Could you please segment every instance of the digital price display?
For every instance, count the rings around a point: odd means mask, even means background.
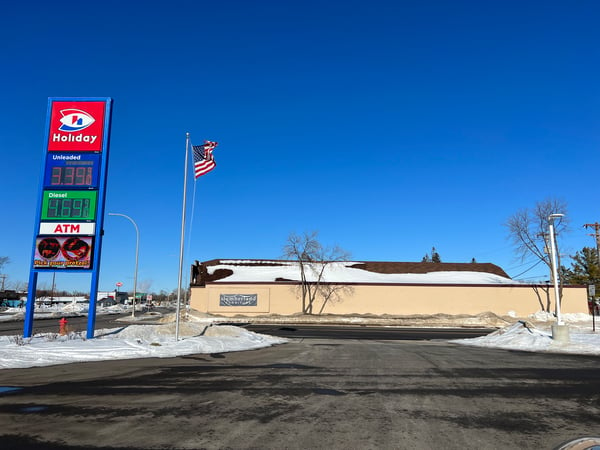
[[[54,153],[48,153],[46,161],[44,183],[44,187],[61,188],[98,188],[100,161],[100,154]]]
[[[43,196],[41,216],[41,220],[96,220],[97,191],[77,191],[71,190],[69,191],[44,191]]]

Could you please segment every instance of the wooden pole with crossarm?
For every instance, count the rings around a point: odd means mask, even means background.
[[[598,262],[598,263],[600,267],[600,223],[596,222],[597,223],[589,224],[585,224],[584,227],[587,228],[592,228],[596,229],[594,234],[590,234],[590,236],[594,236],[596,241],[596,246]]]

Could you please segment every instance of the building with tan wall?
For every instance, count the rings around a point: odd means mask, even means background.
[[[336,262],[327,264],[321,277],[314,276],[313,272],[305,268],[307,282],[328,287],[335,293],[325,302],[322,295],[317,295],[312,306],[312,314],[361,315],[367,314],[399,316],[440,314],[465,314],[474,315],[485,312],[492,312],[498,315],[514,314],[522,318],[539,311],[555,311],[553,288],[546,284],[525,284],[514,281],[498,266],[488,263],[415,263],[393,262]],[[299,263],[294,261],[256,260],[212,260],[192,266],[191,308],[201,312],[225,316],[291,315],[303,313],[302,287]],[[588,313],[586,288],[582,286],[563,286],[561,313]]]

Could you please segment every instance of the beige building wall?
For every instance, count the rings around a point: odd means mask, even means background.
[[[397,315],[402,316],[424,314],[468,314],[473,315],[485,312],[492,312],[499,315],[505,315],[511,311],[521,318],[542,310],[555,310],[553,290],[545,286],[499,285],[352,285],[352,293],[337,302],[329,302],[323,310],[323,314],[350,315],[354,314]],[[203,287],[192,287],[190,306],[197,311],[227,316],[241,315],[250,316],[270,314],[285,315],[302,313],[301,297],[296,284],[274,283],[255,284],[249,283],[210,283]],[[561,313],[588,313],[586,288],[582,286],[565,286],[563,290]],[[246,299],[249,306],[227,305],[230,298]],[[314,307],[313,313],[318,313],[322,305],[318,303]]]

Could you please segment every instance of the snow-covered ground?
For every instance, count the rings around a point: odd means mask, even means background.
[[[555,317],[550,314],[540,312],[525,320],[521,320],[500,329],[486,336],[475,338],[451,341],[460,344],[483,347],[540,352],[600,355],[600,317],[596,317],[595,332],[591,316],[586,314],[564,314],[562,318],[569,330],[568,342],[560,342],[552,338],[551,326],[556,323]]]
[[[207,354],[256,349],[286,342],[281,338],[257,334],[236,326],[213,326],[209,323],[199,323],[181,322],[179,340],[175,341],[175,324],[155,325],[129,325],[122,328],[97,330],[95,338],[87,340],[84,333],[73,333],[63,336],[55,334],[40,334],[27,339],[13,336],[0,336],[0,369],[42,366],[79,362],[157,357],[162,358],[201,353]]]
[[[231,322],[231,318],[205,317],[191,313],[180,323],[179,340],[175,340],[175,324],[172,316],[153,321],[152,325],[137,325],[129,319],[121,328],[97,330],[95,339],[85,339],[85,333],[70,333],[62,336],[56,333],[46,333],[27,338],[20,336],[0,336],[0,369],[53,365],[77,362],[156,357],[162,358],[201,353],[217,353],[255,349],[285,343],[286,339],[254,333],[243,328],[229,325],[218,325],[218,322]],[[551,314],[539,313],[523,320],[507,318],[501,319],[502,327],[488,336],[451,341],[458,344],[529,351],[600,355],[600,331],[592,332],[592,317],[584,314],[564,314],[563,319],[570,329],[569,343],[559,343],[552,339],[551,326],[556,320]],[[45,316],[59,317],[86,313],[85,306],[72,304],[60,309],[56,307],[36,309],[36,319]],[[359,324],[381,323],[381,319],[361,317],[321,318],[316,321]],[[481,317],[444,317],[444,324],[476,326]],[[17,308],[2,312],[0,320],[22,320],[23,310]],[[420,317],[417,325],[428,324],[434,326],[441,323],[439,317],[424,318]],[[123,313],[121,306],[97,310],[97,314]],[[140,311],[135,320],[146,320],[149,316]],[[488,321],[490,315],[483,315]]]
[[[164,317],[157,315],[144,314],[141,307],[135,318],[128,317],[121,328],[95,330],[95,339],[86,339],[86,332],[73,332],[62,335],[55,333],[41,333],[25,339],[21,336],[0,336],[0,369],[44,366],[78,362],[157,357],[162,358],[201,353],[217,353],[255,349],[288,342],[286,339],[254,333],[239,327],[223,325],[216,326],[215,321],[210,319],[195,319],[191,316],[179,323],[179,340],[176,339],[176,328],[174,314]],[[51,308],[36,308],[35,318],[50,317],[63,317],[85,314],[85,305],[69,305],[61,309],[55,306]],[[22,319],[23,309],[13,308],[0,315],[2,321]],[[123,313],[127,311],[119,305],[104,309],[98,308],[97,314]],[[153,324],[137,325],[136,321],[143,321],[151,319]]]
[[[69,317],[87,315],[88,307],[88,303],[73,302],[63,304],[56,304],[51,306],[39,305],[35,305],[34,316],[37,319]],[[15,321],[23,320],[25,315],[26,308],[12,307],[0,312],[0,322]],[[96,315],[122,314],[127,312],[131,312],[131,307],[123,305],[112,305],[114,306],[102,307],[98,306],[96,309]],[[136,307],[136,314],[144,312],[146,307],[138,304]]]

